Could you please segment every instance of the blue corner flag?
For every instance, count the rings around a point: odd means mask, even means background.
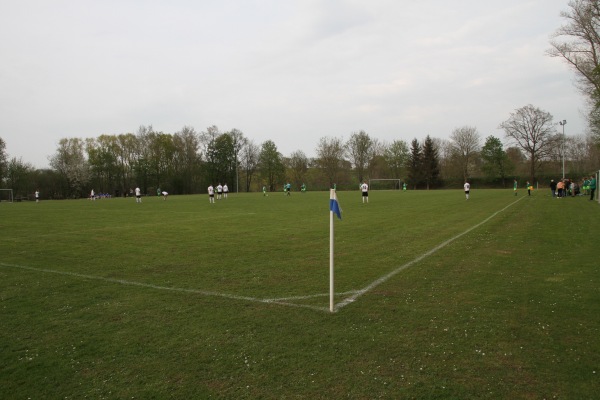
[[[333,188],[330,191],[330,211],[335,213],[339,219],[342,219],[341,215],[341,211],[342,211],[339,205],[336,192]]]

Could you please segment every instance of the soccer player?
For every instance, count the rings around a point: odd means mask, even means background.
[[[513,189],[515,197],[516,195],[517,197],[517,188],[518,186],[517,181],[518,180],[514,179]]]
[[[96,198],[94,190],[92,188],[90,195],[90,200],[96,200]]]
[[[228,185],[225,183],[223,187],[223,195],[225,199],[227,199],[228,193],[229,192]]]
[[[586,177],[584,178],[583,189],[583,193],[584,195],[588,195],[589,193],[590,187],[589,189],[590,182],[590,178]]]
[[[37,191],[36,189],[35,194],[36,203],[39,203],[39,197],[40,193],[38,189]]]
[[[590,191],[590,200],[594,200],[594,196],[596,188],[596,177],[594,176],[593,175],[590,179],[589,187]]]
[[[267,196],[266,190],[266,186],[263,186],[262,188],[263,196]]]
[[[223,190],[223,186],[219,183],[216,189],[217,189],[217,199],[221,199],[222,194]]]
[[[141,191],[139,187],[136,187],[135,192],[136,199],[136,203],[140,203],[142,202],[141,195]]]
[[[368,195],[368,186],[366,182],[366,180],[361,186],[360,184],[360,189],[362,193],[362,202],[365,203],[365,198],[367,204],[369,202]]]
[[[208,188],[209,199],[209,203],[213,203],[213,205],[215,201],[214,196],[214,189],[212,185],[211,184]]]
[[[302,193],[306,192],[306,185],[303,183],[302,182],[301,188],[301,192],[304,192]]]
[[[469,199],[470,187],[470,183],[466,182],[465,181],[464,188],[466,199],[467,200]]]
[[[168,192],[164,191],[161,192],[161,193],[163,197],[163,201],[164,200],[166,201],[168,196]]]

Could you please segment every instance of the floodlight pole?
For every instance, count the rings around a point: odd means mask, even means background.
[[[559,121],[559,125],[563,126],[562,127],[562,149],[561,153],[562,157],[562,178],[564,181],[565,177],[565,131],[565,126],[567,122],[566,120],[562,120],[564,121]]]

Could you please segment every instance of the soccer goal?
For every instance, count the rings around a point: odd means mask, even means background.
[[[14,199],[13,196],[13,189],[0,189],[0,201],[5,201],[10,202],[12,203]]]
[[[369,179],[369,190],[400,190],[402,187],[402,179]]]

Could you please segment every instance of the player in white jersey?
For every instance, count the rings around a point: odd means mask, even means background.
[[[360,187],[362,194],[362,202],[365,203],[365,200],[367,204],[369,200],[368,197],[368,186],[366,182],[364,182],[364,183],[360,185]]]
[[[136,187],[135,192],[136,199],[136,203],[140,203],[142,202],[141,195],[141,191],[139,187]]]
[[[211,184],[208,188],[209,200],[210,203],[214,203],[215,202],[214,195],[214,189],[212,185]]]
[[[466,182],[465,181],[464,187],[465,195],[467,200],[469,199],[470,187],[470,183]]]
[[[219,183],[216,188],[217,190],[217,199],[221,199],[222,194],[223,190],[223,186]]]
[[[161,193],[163,197],[163,201],[164,200],[166,201],[168,196],[168,192],[164,191],[161,192]]]
[[[226,182],[223,186],[223,195],[226,200],[228,195],[229,190],[227,185]]]

